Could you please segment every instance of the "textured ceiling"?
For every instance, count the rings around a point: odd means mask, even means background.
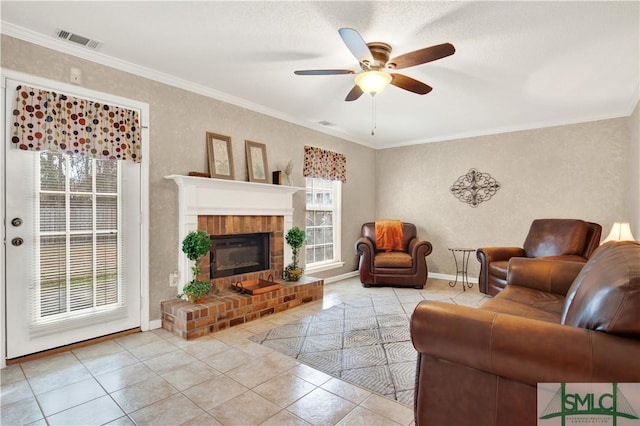
[[[62,2],[2,1],[0,10],[3,33],[172,84],[375,148],[381,148],[630,115],[638,100],[640,73],[640,3],[636,1],[576,2],[346,2],[342,1],[320,2],[212,2]],[[455,55],[426,64],[406,69],[402,73],[431,85],[434,90],[423,97],[392,86],[376,96],[376,135],[371,137],[372,99],[368,94],[351,103],[343,100],[353,85],[353,75],[297,76],[292,72],[299,69],[344,68],[359,71],[358,64],[337,33],[340,27],[356,28],[367,42],[383,41],[393,46],[392,56],[448,41],[456,47]],[[96,51],[55,38],[56,29],[63,29],[104,43]]]

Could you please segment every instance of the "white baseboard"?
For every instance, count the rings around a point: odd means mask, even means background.
[[[162,328],[162,320],[160,319],[156,319],[158,320],[150,320],[149,323],[149,330],[152,330]]]
[[[330,277],[324,279],[324,283],[327,284],[350,278],[358,276],[359,272],[357,271],[352,271],[347,273]],[[436,273],[429,272],[428,275],[429,278],[440,279],[444,280],[455,281],[456,277],[455,275]],[[468,277],[468,282],[476,284],[478,283],[478,277]],[[460,277],[457,278],[460,280]]]
[[[358,276],[359,271],[352,271],[346,273],[326,278],[324,278],[324,283],[327,284],[354,277]]]
[[[444,280],[455,281],[456,277],[455,275],[436,273],[429,272],[428,275],[429,278],[441,279]],[[478,282],[478,278],[476,277],[468,277],[468,282],[471,283],[477,284]],[[458,280],[462,279],[458,276]]]

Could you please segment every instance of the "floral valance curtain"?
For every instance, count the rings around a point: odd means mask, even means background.
[[[304,157],[303,176],[308,177],[321,178],[331,180],[339,180],[346,183],[346,157],[342,154],[314,147],[304,146],[305,153]]]
[[[98,159],[124,160],[141,161],[141,142],[139,116],[137,111],[87,100],[49,91],[19,85],[17,89],[13,115],[12,146],[22,150],[59,152],[71,155],[83,155]]]

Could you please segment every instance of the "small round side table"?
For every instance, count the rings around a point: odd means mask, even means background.
[[[471,253],[475,251],[475,249],[469,248],[449,248],[453,256],[456,268],[456,276],[455,281],[449,283],[450,287],[455,287],[458,281],[459,276],[464,291],[466,291],[466,288],[471,288],[474,283],[469,283],[468,278],[468,263]],[[461,253],[461,255],[457,255],[457,253]],[[459,261],[458,257],[462,257]]]

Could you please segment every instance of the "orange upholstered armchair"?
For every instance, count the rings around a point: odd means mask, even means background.
[[[376,245],[376,229],[375,222],[369,222],[362,225],[361,236],[355,243],[356,253],[360,256],[359,265],[360,282],[366,287],[373,286],[395,286],[423,288],[426,282],[428,274],[427,266],[425,257],[431,253],[432,247],[431,242],[418,240],[415,224],[401,222],[402,232],[402,238],[397,250],[382,249]]]
[[[476,252],[477,258],[480,263],[479,288],[480,292],[491,295],[495,295],[505,288],[507,281],[507,270],[510,259],[514,257],[542,258],[586,263],[595,249],[599,246],[602,228],[599,224],[576,219],[537,219],[532,222],[529,232],[522,247],[489,247],[479,248]]]

